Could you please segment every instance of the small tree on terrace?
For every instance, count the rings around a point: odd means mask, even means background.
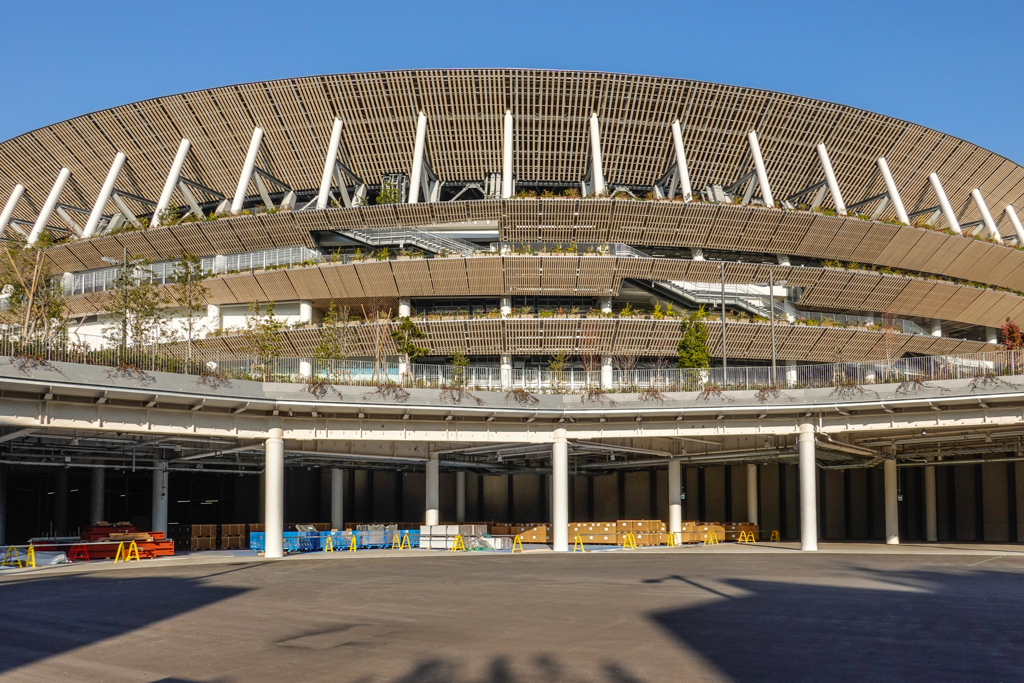
[[[350,309],[346,306],[339,307],[332,301],[321,323],[321,337],[314,350],[314,359],[330,361],[341,361],[348,357],[352,339],[352,331],[348,324]]]
[[[406,317],[400,319],[396,328],[390,333],[399,353],[403,356],[407,373],[411,372],[411,364],[420,358],[430,353],[430,348],[418,346],[415,341],[427,338],[426,334],[416,326],[410,318]]]
[[[182,252],[170,290],[173,302],[181,311],[187,343],[187,359],[190,366],[193,358],[193,342],[197,334],[201,319],[205,316],[209,290],[204,281],[208,275],[203,271],[201,259],[186,252]]]
[[[1024,346],[1024,336],[1017,324],[1007,317],[1005,322],[1000,329],[1000,339],[1007,350],[1014,351],[1021,350]]]
[[[36,249],[25,249],[24,240],[12,236],[3,247],[4,254],[0,261],[0,289],[8,298],[9,305],[3,317],[10,325],[20,327],[22,340],[41,339],[51,341],[59,337],[65,328],[67,308],[63,284],[59,277],[55,277],[45,256],[43,249],[52,242],[48,232],[43,232]]]
[[[710,357],[707,346],[708,338],[708,332],[704,320],[706,314],[702,306],[686,316],[681,323],[681,337],[677,346],[678,355],[676,367],[681,368],[692,368],[703,369],[710,367]]]
[[[285,323],[274,315],[274,302],[267,302],[265,308],[260,302],[250,302],[245,328],[243,332],[247,351],[255,356],[263,364],[260,366],[265,382],[269,374],[269,368],[266,362],[280,356],[282,345],[281,333]]]
[[[103,329],[104,336],[124,354],[130,349],[139,350],[147,343],[157,343],[161,340],[163,320],[160,309],[167,301],[162,291],[153,283],[145,261],[117,264],[112,290],[103,310],[111,316]],[[122,363],[133,365],[127,358],[122,358]]]
[[[398,187],[389,181],[386,181],[382,183],[376,199],[376,204],[380,205],[387,204],[398,204],[401,200],[401,194]]]

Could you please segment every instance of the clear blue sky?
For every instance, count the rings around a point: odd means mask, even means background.
[[[1024,134],[1021,129],[1024,48],[1020,41],[1024,2],[879,1],[817,2],[519,2],[279,2],[222,0],[151,2],[33,0],[4,6],[1,75],[0,140],[73,116],[150,97],[242,82],[326,73],[432,67],[521,67],[611,71],[689,78],[762,88],[838,102],[905,119],[958,136],[1024,164]]]

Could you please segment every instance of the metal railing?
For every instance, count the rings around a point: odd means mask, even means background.
[[[481,248],[470,242],[440,235],[415,228],[402,228],[394,229],[387,228],[383,229],[341,229],[340,233],[371,246],[390,245],[413,245],[435,253],[443,253],[447,252],[458,253],[464,256],[471,256]]]

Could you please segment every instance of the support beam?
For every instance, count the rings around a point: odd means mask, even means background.
[[[747,521],[753,524],[758,524],[758,472],[756,464],[746,464],[747,485],[746,489],[747,497]]]
[[[602,152],[600,138],[600,127],[598,117],[595,111],[590,118],[589,125],[592,159],[593,194],[597,196],[603,196],[606,190],[605,179],[603,173],[603,165]]]
[[[105,521],[105,469],[101,467],[94,467],[91,472],[90,501],[90,524],[94,525],[101,521]]]
[[[500,379],[502,391],[507,391],[512,388],[513,376],[513,371],[512,358],[511,354],[502,354],[500,358]]]
[[[925,519],[926,541],[931,542],[937,542],[937,520],[936,491],[935,468],[933,464],[924,468]]]
[[[408,203],[413,204],[418,203],[420,194],[425,150],[425,141],[427,122],[427,116],[421,111],[418,116],[413,157],[413,162],[410,174],[410,182]]]
[[[265,443],[265,464],[264,475],[265,501],[264,505],[265,513],[264,525],[265,533],[265,558],[283,558],[283,516],[284,494],[284,434],[282,428],[271,428]]]
[[[110,198],[121,170],[126,160],[126,155],[118,151],[98,195],[92,211],[83,230],[82,239],[89,239],[94,235],[98,227],[107,203]]]
[[[755,166],[755,171],[757,176],[762,198],[766,207],[775,207],[774,199],[770,187],[764,161],[755,130],[750,130],[747,135],[748,141]]]
[[[569,551],[568,534],[569,479],[568,468],[568,452],[567,433],[564,428],[554,429],[554,442],[552,446],[552,532],[553,550],[557,552],[565,552]]]
[[[156,206],[150,224],[154,228],[161,224],[164,212],[168,209],[174,191],[177,186],[181,171],[190,149],[190,141],[183,138],[180,143]]]
[[[936,173],[931,173],[928,177],[930,183],[937,197],[944,216],[950,229],[956,234],[961,235],[962,233],[960,226],[946,194],[942,186]]]
[[[345,470],[341,468],[331,468],[331,529],[340,531],[344,529],[344,476]]]
[[[612,391],[614,383],[613,358],[610,354],[601,357],[600,376],[600,386],[603,391]],[[612,297],[600,297],[598,301],[600,310],[604,314],[611,315],[613,308],[612,301]]]
[[[248,186],[252,176],[259,151],[264,132],[260,127],[256,127],[253,132],[248,150],[245,158],[237,187],[230,208],[230,212],[234,214],[240,212],[243,206]]]
[[[0,236],[3,236],[3,232],[8,226],[19,201],[23,195],[25,190],[24,186],[20,184],[16,184],[11,194],[0,215]],[[24,235],[24,233],[20,228],[16,228],[20,233]]]
[[[1024,245],[1024,230],[1013,206],[1008,204],[1004,207],[1004,211],[1014,230],[1017,240],[1017,245]]]
[[[886,539],[886,544],[899,544],[898,496],[897,464],[894,458],[884,460],[884,500]]]
[[[930,332],[931,336],[936,337],[942,337],[942,323],[941,319],[931,319]]]
[[[30,247],[37,242],[42,233],[46,228],[49,220],[60,198],[61,193],[71,173],[67,167],[61,169],[53,186],[27,238],[27,243]]]
[[[835,173],[826,149],[825,143],[820,143],[815,147],[826,179],[827,185],[832,196],[837,215],[847,215],[847,210],[840,191]]]
[[[681,485],[681,464],[679,460],[673,459],[668,462],[668,492],[669,518],[668,531],[672,534],[677,534],[681,533],[682,514]],[[682,539],[678,536],[674,540],[679,541]]]
[[[439,460],[437,454],[431,453],[426,463],[425,510],[424,525],[439,525]]]
[[[323,168],[322,176],[317,199],[316,208],[319,210],[328,208],[332,180],[335,176],[335,171],[343,124],[341,119],[335,117]],[[340,182],[344,183],[343,177]]]
[[[984,199],[981,194],[979,189],[976,188],[971,191],[971,195],[981,215],[983,221],[988,231],[990,238],[998,244],[1002,244],[1001,236]]]
[[[804,421],[800,424],[798,437],[799,459],[799,479],[801,534],[801,551],[816,551],[818,546],[817,495],[817,470],[815,458],[815,441],[813,423]]]
[[[168,488],[169,474],[166,462],[162,462],[152,470],[152,507],[151,530],[166,533],[168,529]]]
[[[503,156],[501,198],[506,199],[511,197],[513,193],[513,143],[514,124],[511,112],[507,110],[504,116],[503,145]]]
[[[463,524],[466,520],[466,471],[459,471],[455,473],[456,477],[456,521]]]
[[[54,502],[54,522],[53,527],[54,535],[59,536],[68,536],[68,523],[69,467],[59,467],[56,472],[55,479]]]
[[[681,131],[681,125],[679,121],[675,121],[672,125],[672,133],[674,148],[676,159],[676,165],[682,194],[685,202],[691,201],[692,197],[692,190],[683,143]]]
[[[910,221],[886,161],[883,157],[879,157],[877,161],[877,166],[883,177],[886,187],[888,196],[897,215],[898,220],[909,226]]]

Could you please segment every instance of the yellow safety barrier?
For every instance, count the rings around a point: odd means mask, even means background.
[[[397,531],[393,537],[393,541],[391,547],[392,550],[396,550],[401,549],[401,544],[402,544],[400,536]]]
[[[719,544],[717,533],[713,531],[709,531],[704,534],[704,537],[702,545],[712,545]]]
[[[580,535],[576,535],[574,541],[573,550],[574,554],[577,550],[580,552],[586,552],[584,546],[583,541]]]
[[[635,536],[631,532],[624,535],[622,547],[624,550],[626,549],[637,550],[637,544]]]
[[[30,545],[28,548],[26,555],[26,559],[24,565],[27,569],[27,567],[36,568],[35,553],[34,547]]]
[[[334,552],[333,540],[331,536],[328,536],[324,546],[324,552]]]
[[[451,549],[453,551],[465,551],[466,549],[463,538],[460,534],[455,537],[455,540]]]
[[[779,542],[780,540],[780,535],[778,530],[773,530],[770,537],[770,542]]]
[[[516,535],[513,542],[512,547],[512,553],[516,553],[516,548],[518,547],[519,552],[523,552],[521,537],[520,535]]]
[[[349,548],[349,552],[357,552],[357,539],[356,532],[352,532],[352,536],[351,541]]]
[[[127,562],[133,559],[136,561],[141,561],[138,548],[135,541],[131,541],[130,545],[126,551],[124,542],[120,542],[115,557],[115,563],[122,562]]]
[[[738,542],[741,543],[756,543],[756,539],[754,533],[752,532],[741,531],[741,533]]]
[[[667,547],[675,547],[682,546],[681,537],[681,532],[669,532],[668,534]]]
[[[30,545],[27,549],[25,559],[21,560],[21,555],[16,547],[8,547],[4,555],[2,562],[0,562],[0,566],[14,566],[20,568],[36,567],[34,547]]]
[[[399,549],[412,549],[410,538],[408,532],[402,536],[402,540]]]

